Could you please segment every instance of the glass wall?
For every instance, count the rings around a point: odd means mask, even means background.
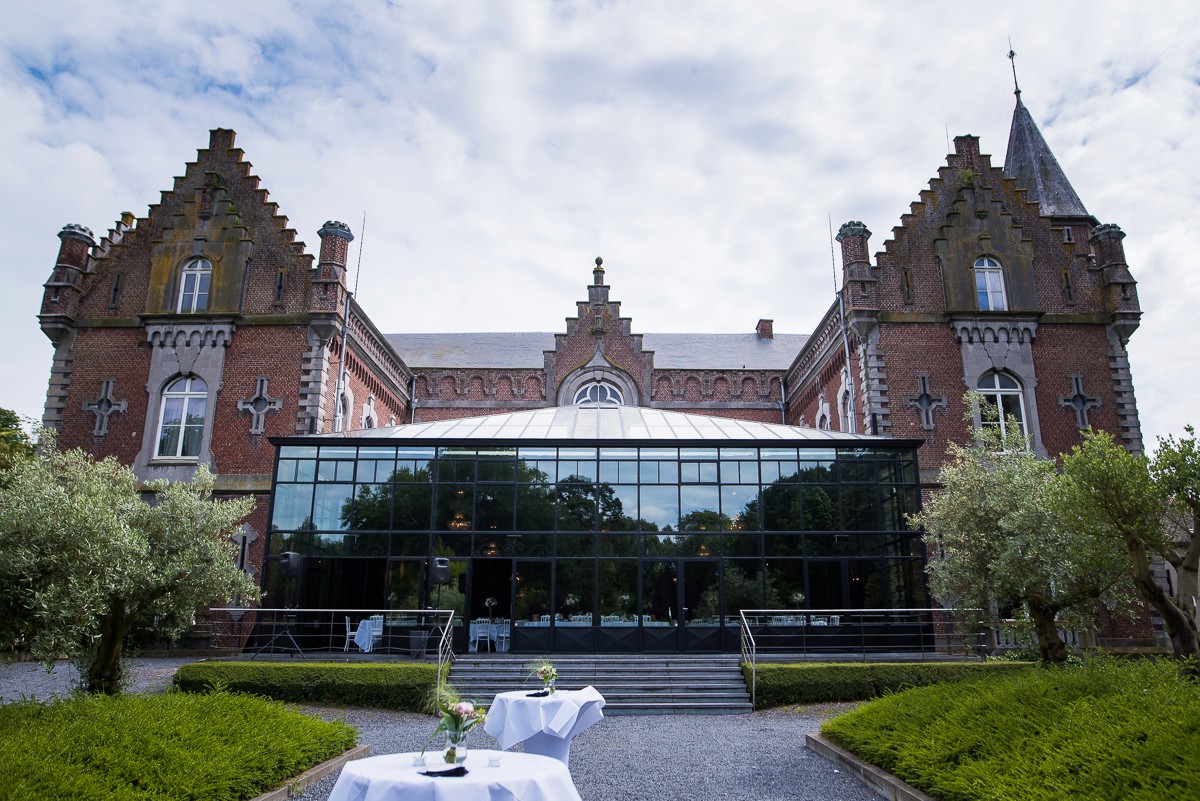
[[[642,442],[616,448],[563,445],[352,445],[338,444],[286,444],[279,448],[268,548],[271,557],[290,550],[307,556],[299,590],[303,606],[318,608],[406,608],[442,605],[449,593],[465,619],[508,623],[506,645],[513,650],[731,650],[736,648],[734,619],[742,608],[839,609],[927,607],[919,536],[906,528],[905,515],[918,510],[919,494],[913,448],[817,448],[794,446],[663,447]],[[456,573],[450,590],[432,584],[425,564],[433,557],[450,557]]]

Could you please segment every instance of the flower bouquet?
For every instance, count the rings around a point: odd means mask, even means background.
[[[473,702],[458,699],[455,695],[444,693],[436,699],[435,704],[439,721],[433,733],[421,751],[422,756],[439,733],[445,733],[445,745],[443,749],[443,758],[446,763],[452,765],[463,763],[466,759],[468,750],[466,741],[468,732],[486,720],[486,710],[482,707],[476,707]]]
[[[534,676],[542,681],[544,690],[551,694],[555,692],[555,684],[557,677],[557,670],[550,661],[542,661],[534,662],[530,667],[530,675]]]

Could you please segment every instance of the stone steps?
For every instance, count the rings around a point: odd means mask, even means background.
[[[753,711],[737,655],[690,656],[588,655],[584,656],[556,656],[551,659],[558,672],[557,686],[561,689],[577,689],[591,684],[606,698],[605,714],[739,714]],[[452,666],[449,681],[461,696],[487,705],[498,692],[524,690],[530,692],[542,689],[540,681],[530,675],[529,665],[534,660],[529,656],[472,655],[459,656]]]

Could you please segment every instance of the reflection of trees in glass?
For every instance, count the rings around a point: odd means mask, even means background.
[[[380,530],[409,530],[413,529],[428,530],[430,523],[431,492],[430,473],[427,468],[412,469],[402,468],[393,472],[388,483],[376,485],[360,485],[358,496],[347,499],[341,508],[341,521],[349,530],[369,529]],[[468,512],[470,500],[468,496]]]
[[[827,488],[820,486],[797,486],[795,475],[779,479],[764,487],[759,496],[748,501],[740,517],[751,520],[756,519],[761,505],[764,531],[805,531],[840,530],[837,505]]]

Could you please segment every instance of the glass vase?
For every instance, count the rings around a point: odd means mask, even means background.
[[[556,678],[552,678],[544,681],[544,690],[550,694],[554,694],[556,690],[555,686],[556,682]]]
[[[450,765],[456,765],[464,763],[468,754],[467,731],[445,731],[445,745],[443,751],[443,761]]]

